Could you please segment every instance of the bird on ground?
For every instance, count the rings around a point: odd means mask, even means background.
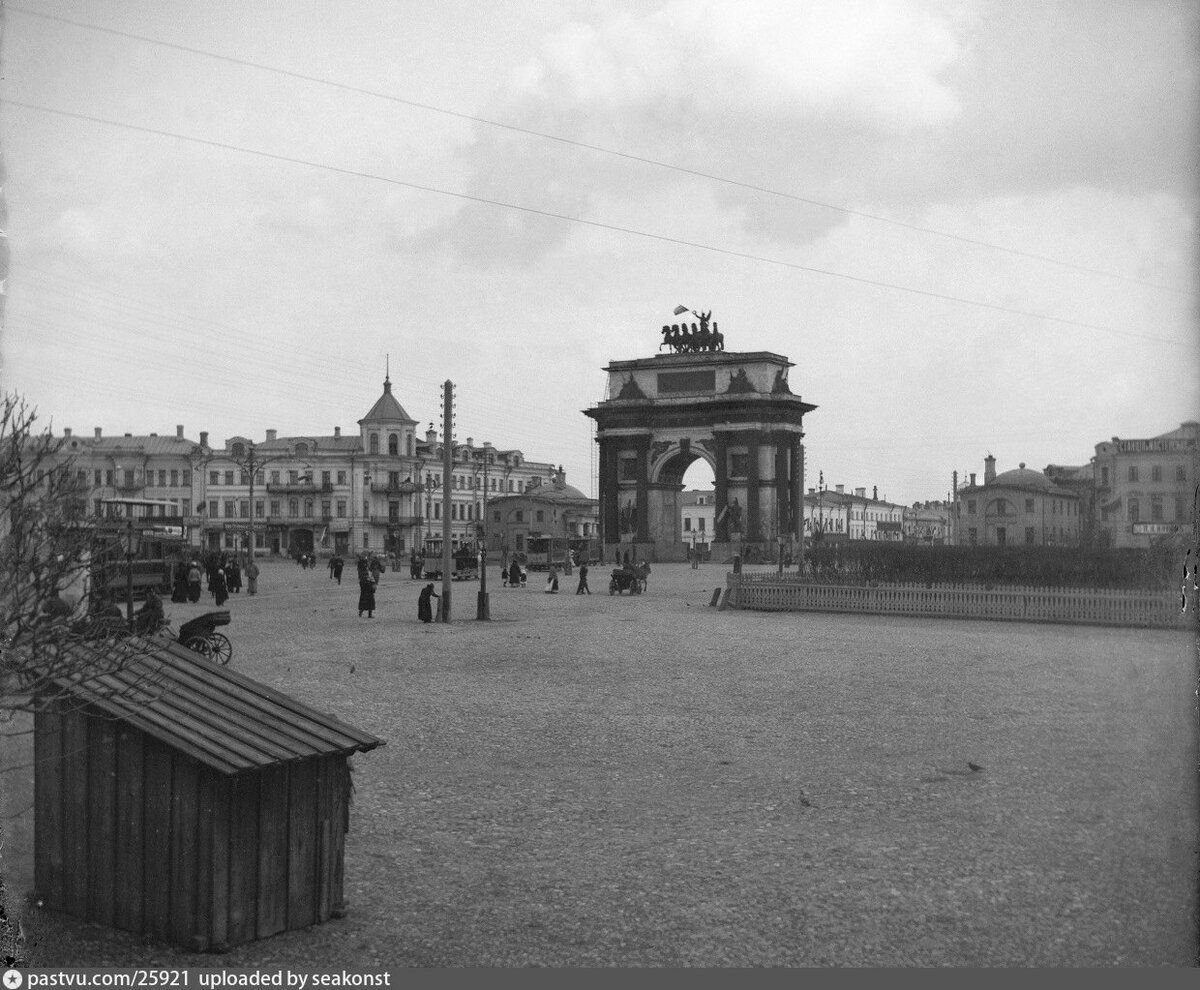
[[[980,771],[985,768],[973,762],[968,761],[967,765],[971,771],[976,772]]]

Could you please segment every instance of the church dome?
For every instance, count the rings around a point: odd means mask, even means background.
[[[1048,490],[1055,487],[1051,481],[1044,473],[1022,467],[1000,473],[992,481],[988,487],[996,487],[1003,486],[1027,489]]]

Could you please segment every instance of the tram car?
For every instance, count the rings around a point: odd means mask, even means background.
[[[478,550],[474,542],[451,540],[451,580],[478,580]],[[440,580],[442,576],[443,556],[443,540],[439,538],[431,538],[424,541],[423,550],[423,575],[425,579]]]
[[[568,539],[564,537],[551,537],[531,536],[526,539],[526,566],[529,571],[547,571],[551,566],[565,568],[570,548]]]

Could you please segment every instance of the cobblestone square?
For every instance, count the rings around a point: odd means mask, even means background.
[[[452,624],[417,622],[418,583],[399,571],[382,576],[375,619],[357,617],[355,581],[268,562],[257,598],[236,594],[229,603],[235,668],[387,740],[387,746],[356,757],[346,862],[349,915],[328,924],[201,957],[35,911],[29,917],[35,965],[566,966],[1187,966],[1196,963],[1196,643],[1189,633],[869,616],[721,611],[707,604],[725,578],[724,566],[655,565],[645,595],[609,596],[606,566],[590,569],[591,597],[574,595],[577,576],[561,577],[559,595],[543,594],[545,577],[531,572],[526,589],[502,588],[495,563],[487,574],[492,622],[475,622],[476,583],[454,584]],[[212,607],[207,597],[197,605],[167,605],[174,626]]]

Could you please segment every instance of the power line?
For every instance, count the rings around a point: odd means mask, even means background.
[[[1191,346],[1182,341],[1065,318],[868,278],[717,246],[506,202],[388,177],[375,173],[330,165],[227,143],[6,98],[0,98],[0,103],[25,109],[241,153],[276,161],[352,176],[557,220],[757,262],[950,302],[1117,335],[1181,346]]]
[[[1081,272],[1120,280],[1164,291],[1183,293],[1182,289],[1106,270],[1081,265],[1058,258],[960,235],[759,185],[541,131],[404,98],[395,95],[215,52],[8,4],[9,9],[31,16],[246,67],[337,89],[566,145],[763,194],[899,227],[905,229],[1052,264]]]

